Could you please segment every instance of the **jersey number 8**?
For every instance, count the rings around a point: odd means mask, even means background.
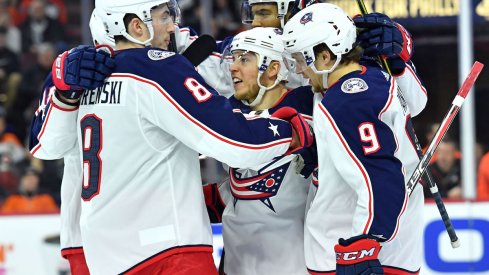
[[[102,120],[94,115],[87,115],[80,121],[83,146],[83,183],[81,197],[86,201],[90,200],[100,192],[100,184],[102,169],[102,161],[100,157],[100,153],[102,149]]]

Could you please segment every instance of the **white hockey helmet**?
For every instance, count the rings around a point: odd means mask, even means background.
[[[277,5],[278,17],[281,23],[281,27],[283,28],[285,24],[285,17],[289,9],[289,5],[296,0],[243,0],[241,8],[242,18],[242,22],[245,24],[251,24],[254,17],[252,13],[251,6],[255,4],[267,4],[274,3]]]
[[[256,98],[250,103],[243,101],[246,104],[250,106],[254,106],[261,102],[262,97],[266,91],[271,89],[279,83],[287,78],[288,71],[283,60],[284,47],[281,37],[281,30],[276,28],[262,27],[257,27],[252,29],[242,32],[235,36],[229,47],[229,53],[239,50],[247,52],[254,52],[258,57],[258,63],[257,61],[258,71],[257,82],[260,89]],[[259,82],[262,75],[267,69],[272,61],[276,61],[280,63],[280,69],[277,75],[277,78],[271,86],[267,87],[264,86]]]
[[[180,17],[180,11],[176,2],[176,0],[96,0],[95,5],[99,18],[101,19],[104,25],[107,35],[112,36],[122,35],[131,42],[147,46],[149,46],[154,36],[154,30],[152,24],[151,10],[156,7],[163,4],[167,4],[174,23],[179,23]],[[134,14],[140,18],[147,26],[150,33],[150,38],[145,41],[140,41],[131,36],[127,32],[124,22],[124,16],[127,14]]]
[[[95,45],[100,44],[104,44],[108,45],[112,48],[115,49],[115,42],[113,36],[110,36],[106,33],[103,22],[98,18],[96,10],[94,9],[91,15],[89,23],[89,26],[94,44]]]
[[[294,57],[296,62],[295,66],[299,68],[306,66],[310,66],[316,74],[327,74],[333,71],[337,67],[341,60],[342,55],[348,53],[355,47],[356,35],[356,28],[353,21],[342,9],[335,5],[327,3],[317,3],[302,10],[292,17],[285,26],[283,32],[283,39],[285,50]],[[314,65],[315,57],[313,48],[322,43],[326,44],[336,57],[336,62],[330,69],[326,70],[318,71]]]

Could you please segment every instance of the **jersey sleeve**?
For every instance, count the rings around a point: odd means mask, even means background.
[[[40,96],[38,109],[36,111],[32,120],[29,138],[29,150],[34,157],[47,160],[63,158],[66,153],[76,145],[76,121],[78,112],[78,108],[66,105],[58,100],[54,94],[55,88],[51,78],[51,74],[49,74],[44,83]]]
[[[425,107],[427,103],[427,93],[426,89],[417,74],[413,63],[409,61],[406,65],[406,68],[403,74],[395,77],[396,81],[409,108],[410,112],[413,117],[419,114]]]
[[[148,67],[138,75],[115,75],[115,76],[131,78],[132,89],[146,91],[138,93],[139,109],[143,117],[198,152],[216,159],[233,167],[246,167],[264,163],[286,152],[292,140],[292,128],[288,122],[278,119],[255,116],[248,116],[233,108],[227,98],[221,96],[203,80],[190,63],[183,56],[176,55],[157,62],[147,59]]]
[[[375,235],[385,241],[394,237],[398,227],[399,219],[406,204],[406,196],[404,178],[401,161],[395,157],[397,146],[396,136],[390,124],[395,122],[393,120],[386,122],[381,120],[382,114],[399,103],[396,96],[395,82],[391,78],[391,85],[382,97],[370,94],[370,90],[376,87],[371,87],[365,92],[340,97],[346,100],[329,100],[328,91],[319,106],[320,113],[318,117],[320,121],[319,125],[324,125],[329,128],[324,141],[329,151],[329,156],[334,167],[322,167],[326,173],[338,173],[340,178],[356,192],[358,198],[353,220],[353,236],[364,234]],[[395,111],[400,111],[397,105]],[[323,169],[318,172],[323,174]]]

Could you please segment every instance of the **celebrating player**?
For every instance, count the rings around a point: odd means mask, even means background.
[[[224,273],[232,274],[307,274],[304,257],[303,242],[304,219],[307,191],[311,181],[309,176],[316,166],[314,151],[306,151],[311,155],[304,155],[301,159],[297,156],[286,156],[252,169],[236,168],[229,168],[230,179],[218,189],[224,198],[228,197],[222,218],[225,253],[224,262]],[[232,60],[230,70],[235,90],[234,96],[229,99],[233,107],[251,115],[266,117],[283,107],[293,107],[311,123],[312,113],[313,94],[310,87],[302,87],[295,90],[288,90],[285,86],[288,72],[282,58],[284,50],[279,29],[258,27],[241,33],[234,37],[230,49],[231,56],[225,60]]]
[[[81,203],[80,198],[82,187],[81,183],[82,177],[80,154],[78,146],[72,147],[68,151],[63,144],[66,140],[64,138],[65,130],[62,124],[58,124],[52,121],[48,124],[49,114],[52,108],[57,108],[52,103],[51,98],[55,90],[55,87],[51,79],[51,74],[49,74],[45,82],[40,97],[38,110],[36,111],[31,125],[30,138],[30,146],[31,154],[37,158],[46,160],[64,158],[64,169],[61,187],[61,206],[60,213],[61,227],[60,231],[61,245],[61,254],[69,261],[71,274],[76,275],[88,275],[89,271],[85,261],[80,230],[80,212]],[[95,10],[92,13],[90,21],[90,28],[93,40],[95,45],[104,44],[115,48],[114,39],[106,35],[101,21],[97,17]],[[72,126],[74,122],[68,121],[59,121],[62,123],[68,123],[68,127]],[[97,52],[95,56],[103,57],[106,52]],[[107,70],[106,74],[110,74],[111,70]],[[99,66],[104,66],[102,62]]]
[[[356,46],[356,29],[352,20],[337,6],[330,4],[314,4],[297,13],[285,26],[283,37],[285,48],[294,58],[297,72],[309,78],[316,92],[314,100],[314,128],[317,141],[319,165],[318,177],[319,181],[318,190],[305,221],[305,246],[306,264],[311,274],[415,274],[419,272],[422,253],[421,249],[422,231],[418,224],[422,217],[423,193],[419,185],[411,196],[407,196],[405,184],[419,161],[409,133],[410,113],[419,113],[420,109],[407,108],[398,94],[396,80],[378,68],[359,64],[361,49]]]
[[[298,113],[278,112],[275,118],[246,117],[233,109],[226,98],[220,96],[201,79],[190,62],[178,54],[147,46],[156,37],[162,38],[167,46],[177,12],[175,3],[167,0],[149,1],[96,0],[96,7],[109,35],[113,35],[116,42],[116,70],[105,82],[101,88],[86,91],[79,97],[73,96],[77,90],[77,69],[85,69],[83,62],[77,66],[77,57],[68,53],[55,63],[60,72],[53,79],[57,89],[52,103],[62,107],[50,115],[74,122],[83,159],[83,176],[81,228],[87,262],[91,274],[133,273],[138,274],[216,274],[212,258],[211,235],[209,223],[204,206],[197,151],[234,166],[258,165],[286,152],[292,152],[312,143],[312,139],[303,119]]]

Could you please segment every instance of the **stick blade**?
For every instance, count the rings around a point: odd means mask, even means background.
[[[484,66],[485,65],[481,63],[477,61],[476,61],[473,66],[468,76],[467,77],[464,81],[457,94],[459,96],[466,98],[467,95],[474,84]]]

